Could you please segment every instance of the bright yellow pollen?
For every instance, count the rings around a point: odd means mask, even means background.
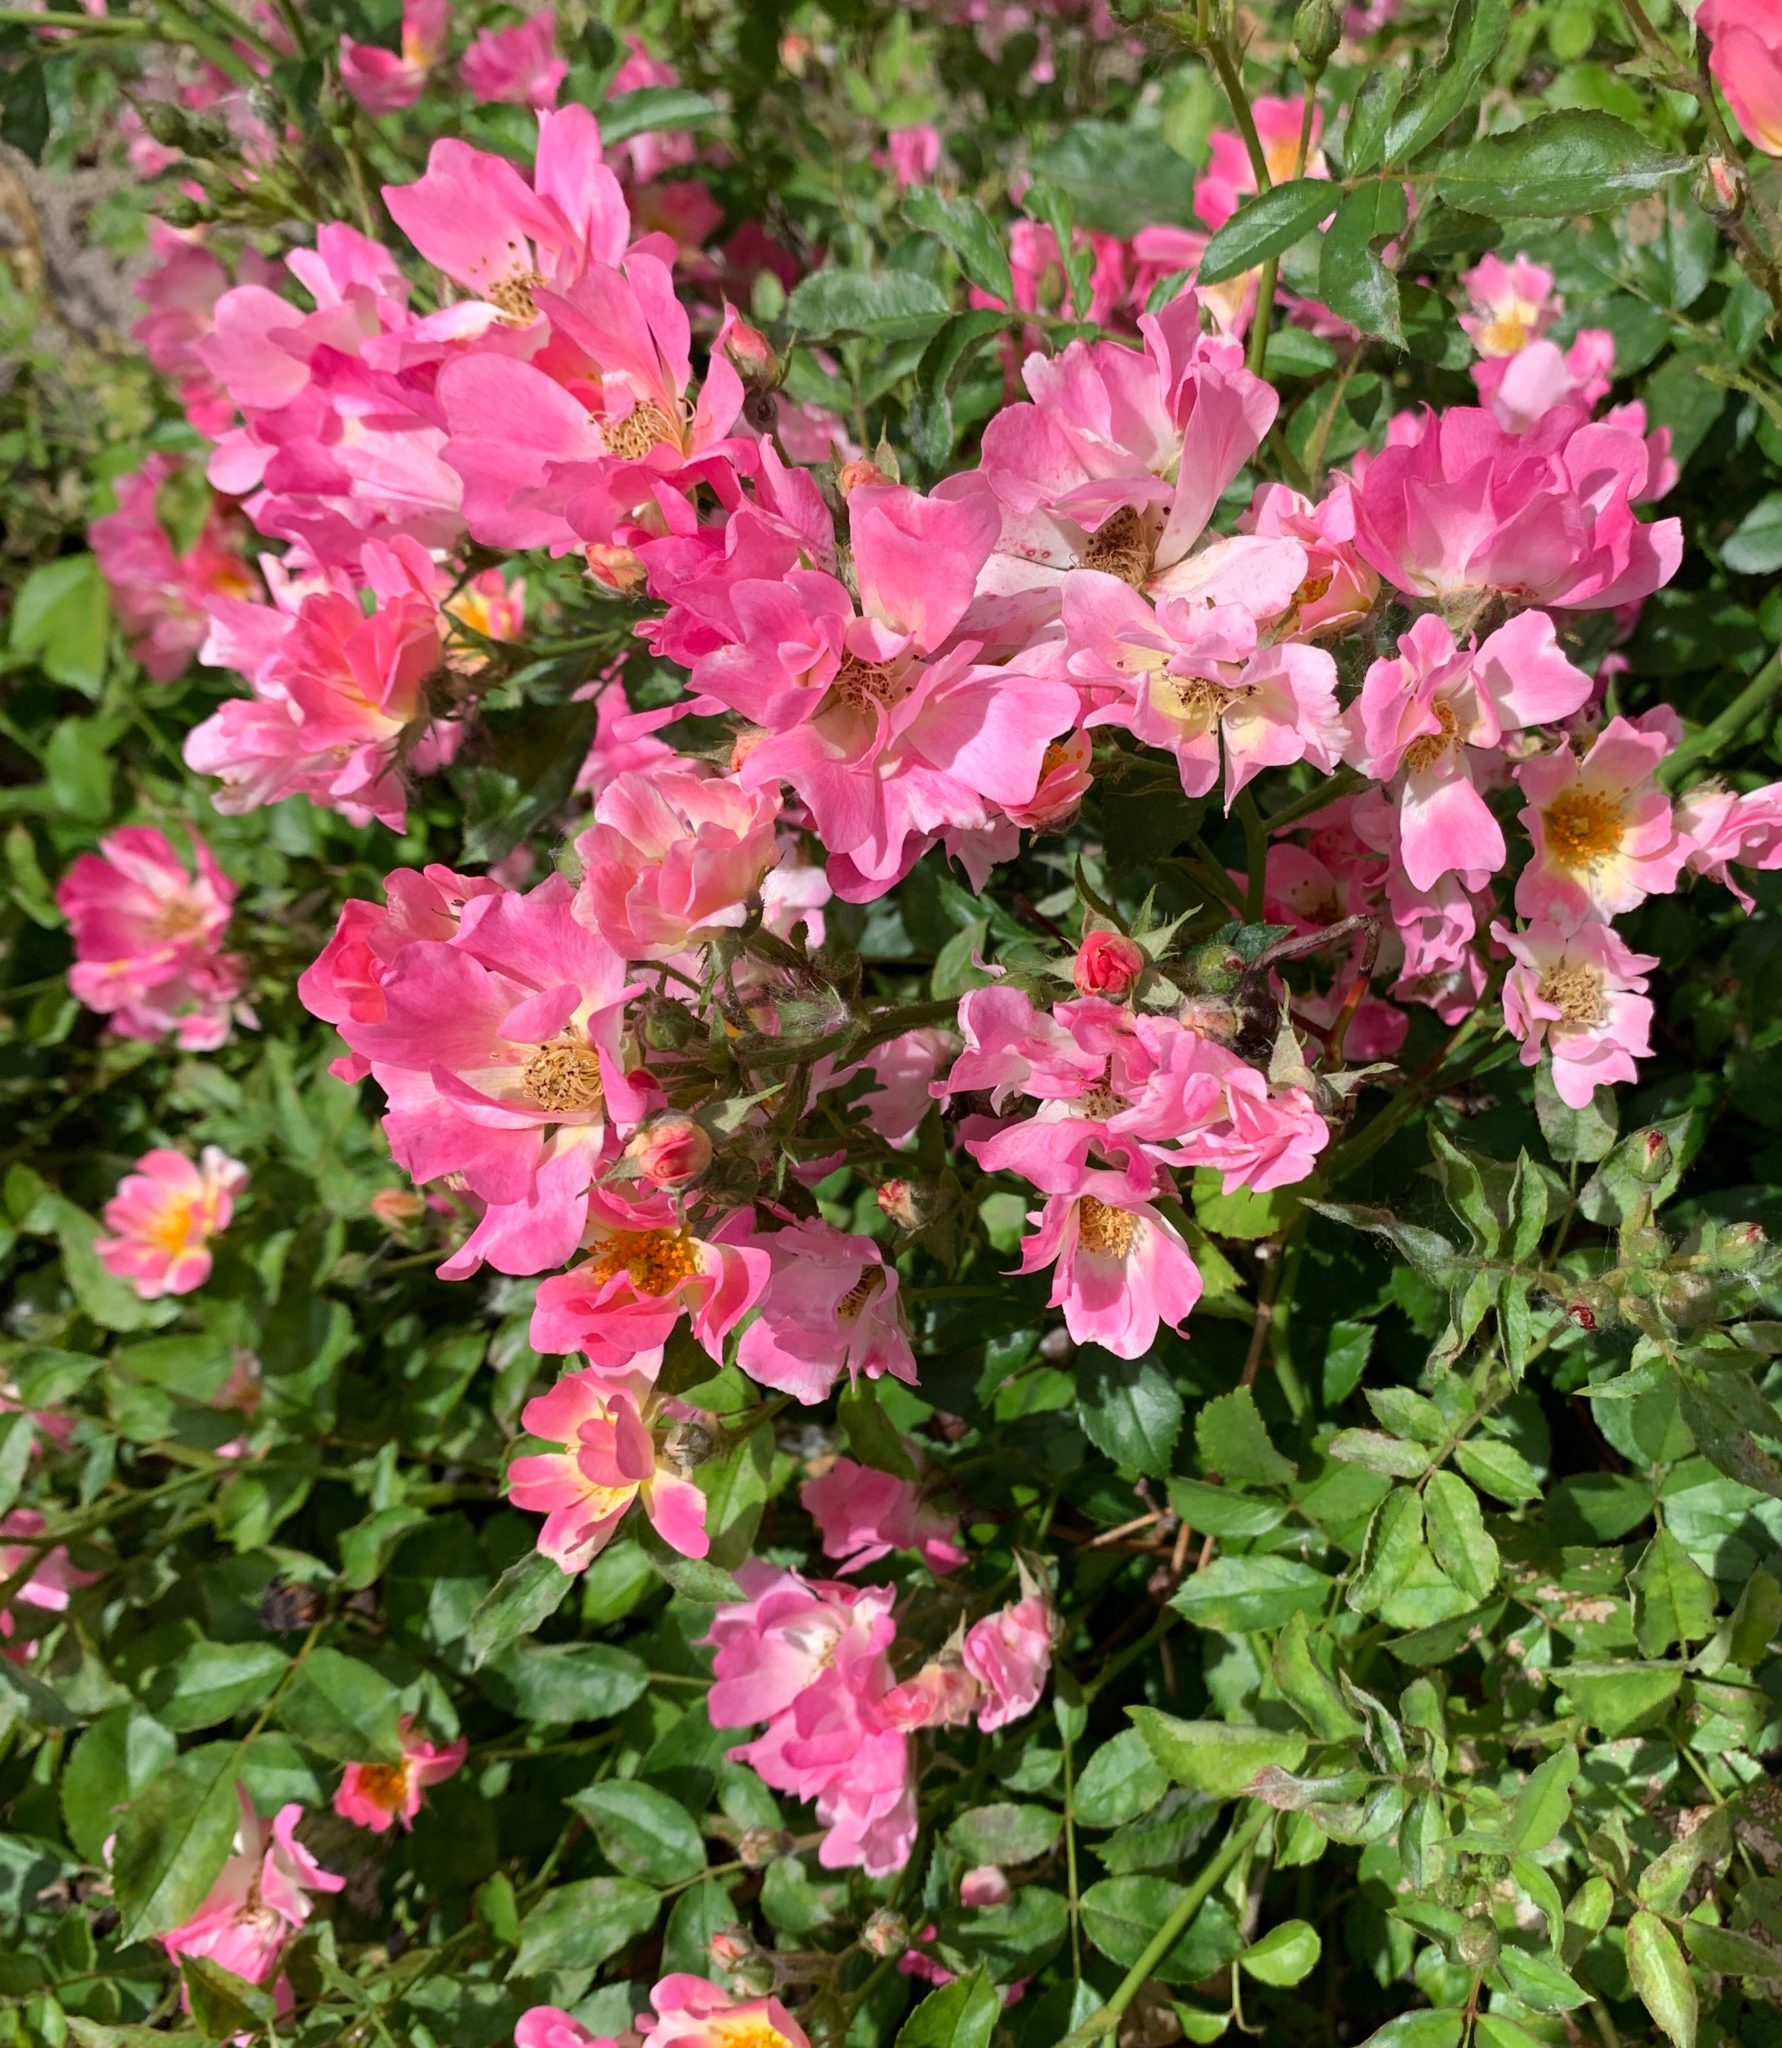
[[[1150,577],[1153,560],[1153,546],[1140,511],[1130,506],[1118,509],[1088,538],[1081,555],[1081,566],[1115,576],[1133,588],[1141,588]]]
[[[743,2014],[730,2018],[719,2016],[708,2022],[709,2038],[719,2048],[792,2048],[789,2038],[762,2014]]]
[[[1600,1023],[1605,1017],[1604,980],[1600,971],[1584,962],[1562,960],[1543,974],[1537,985],[1538,996],[1559,1011],[1564,1022],[1570,1024]]]
[[[566,1034],[535,1049],[527,1059],[520,1078],[521,1089],[537,1108],[555,1114],[600,1110],[604,1100],[598,1054],[593,1046]]]
[[[159,1249],[171,1255],[186,1249],[195,1237],[204,1233],[193,1226],[198,1204],[188,1198],[175,1198],[162,1208],[147,1231],[148,1240]]]
[[[1130,1212],[1104,1203],[1092,1196],[1084,1196],[1078,1205],[1079,1243],[1082,1249],[1101,1256],[1123,1258],[1129,1250],[1136,1232],[1138,1219]]]
[[[405,1765],[373,1764],[360,1765],[357,1788],[374,1804],[392,1812],[405,1804],[408,1788],[408,1773]]]
[[[1294,606],[1303,606],[1316,603],[1327,594],[1334,579],[1334,570],[1318,575],[1308,576],[1295,591],[1293,600]]]
[[[1611,794],[1575,787],[1561,793],[1543,815],[1547,853],[1560,866],[1570,869],[1586,868],[1619,852],[1624,834],[1625,816],[1621,802]]]
[[[1500,313],[1482,327],[1477,338],[1480,354],[1491,357],[1515,354],[1523,348],[1529,338],[1527,319],[1521,306],[1514,306],[1510,310]]]
[[[698,1245],[683,1232],[668,1230],[614,1233],[592,1251],[588,1269],[589,1279],[600,1286],[626,1273],[639,1292],[659,1297],[670,1293],[699,1270]]]
[[[1438,733],[1419,737],[1406,748],[1403,759],[1406,767],[1413,773],[1424,773],[1437,765],[1455,742],[1458,732],[1458,721],[1455,711],[1447,702],[1438,699],[1430,706],[1440,728]]]

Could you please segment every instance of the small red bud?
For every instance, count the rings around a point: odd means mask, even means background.
[[[424,1212],[425,1204],[422,1197],[412,1190],[392,1187],[378,1190],[370,1199],[369,1207],[373,1215],[390,1230],[399,1230],[418,1220]]]
[[[1013,1887],[1005,1872],[993,1863],[976,1867],[965,1873],[960,1884],[960,1898],[962,1905],[972,1908],[994,1908],[1008,1903],[1013,1895]]]
[[[1586,1331],[1595,1331],[1598,1327],[1596,1314],[1588,1303],[1581,1301],[1575,1301],[1567,1305],[1566,1312],[1568,1319],[1577,1327]]]
[[[905,1230],[916,1228],[918,1221],[913,1189],[907,1180],[895,1179],[881,1183],[876,1192],[876,1198],[882,1214]]]
[[[740,374],[750,381],[771,386],[781,381],[781,366],[772,348],[758,329],[733,314],[728,319],[722,338],[723,353]]]
[[[1135,941],[1119,933],[1097,930],[1087,934],[1080,945],[1072,976],[1079,993],[1085,996],[1098,995],[1117,999],[1127,994],[1141,976],[1146,965],[1146,956]]]

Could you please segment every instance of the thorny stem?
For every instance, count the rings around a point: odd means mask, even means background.
[[[1060,2041],[1057,2048],[1087,2048],[1117,2030],[1123,2013],[1210,1896],[1250,1850],[1272,1817],[1269,1808],[1260,1805],[1231,1832],[1221,1849],[1187,1887],[1183,1896],[1106,2003]]]

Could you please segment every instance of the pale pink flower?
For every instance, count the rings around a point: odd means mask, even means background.
[[[824,1472],[806,1482],[800,1493],[801,1503],[817,1525],[823,1551],[845,1574],[858,1571],[899,1549],[917,1552],[931,1571],[941,1575],[961,1567],[968,1558],[957,1542],[959,1518],[943,1513],[922,1499],[914,1483],[839,1456]]]
[[[1038,1705],[1052,1661],[1052,1613],[1042,1594],[1030,1590],[1022,1599],[981,1619],[966,1632],[962,1649],[964,1667],[982,1688],[983,1698],[977,1712],[977,1726],[989,1733],[1029,1714]]]
[[[1397,787],[1403,868],[1415,888],[1428,889],[1446,874],[1459,873],[1477,887],[1506,863],[1504,836],[1477,787],[1477,776],[1508,730],[1556,722],[1578,710],[1591,697],[1592,680],[1560,653],[1551,619],[1541,612],[1521,613],[1476,648],[1458,649],[1447,625],[1434,613],[1425,614],[1400,638],[1397,658],[1373,662],[1350,714],[1351,758],[1370,775]]]
[[[759,1297],[759,1314],[738,1340],[737,1363],[758,1385],[790,1394],[807,1405],[822,1400],[844,1371],[851,1386],[862,1374],[873,1379],[888,1373],[912,1386],[918,1378],[899,1293],[899,1275],[870,1237],[840,1232],[820,1220],[790,1224],[752,1240],[772,1260],[772,1273]]]
[[[1500,423],[1516,433],[1532,427],[1553,410],[1567,406],[1591,412],[1611,387],[1614,368],[1614,340],[1606,330],[1584,329],[1564,352],[1552,340],[1532,340],[1515,354],[1483,359],[1472,366],[1471,374],[1481,400]],[[1657,494],[1648,490],[1636,490],[1636,499]]]
[[[69,922],[76,958],[69,972],[70,990],[87,1007],[108,1017],[120,1036],[149,1040],[171,1032],[186,1050],[213,1050],[228,1040],[233,1024],[253,1025],[253,1011],[241,1000],[246,978],[245,962],[221,949],[236,891],[203,840],[188,827],[196,872],[190,872],[164,833],[150,826],[118,827],[101,840],[99,852],[80,855],[57,886],[57,906]]]
[[[1356,547],[1399,591],[1441,604],[1495,592],[1529,605],[1574,609],[1612,609],[1647,595],[1671,579],[1682,555],[1681,525],[1674,519],[1643,524],[1633,516],[1633,502],[1646,494],[1653,460],[1641,436],[1608,422],[1588,423],[1579,408],[1560,406],[1522,434],[1509,433],[1489,412],[1459,407],[1421,419],[1406,414],[1404,430],[1358,468]]]
[[[172,1960],[188,1957],[203,1958],[252,1983],[263,1984],[275,1975],[285,1944],[311,1913],[311,1894],[341,1891],[346,1880],[321,1869],[294,1834],[304,1809],[297,1803],[284,1804],[271,1822],[259,1819],[244,1787],[237,1787],[242,1819],[230,1854],[203,1904],[183,1924],[157,1937]]]
[[[1476,266],[1460,273],[1460,281],[1467,293],[1470,310],[1461,314],[1459,324],[1472,340],[1481,358],[1511,357],[1545,334],[1564,311],[1564,298],[1555,291],[1552,271],[1519,253],[1508,263],[1491,251]]]
[[[1203,796],[1218,782],[1223,749],[1226,807],[1261,770],[1307,759],[1328,771],[1339,759],[1344,733],[1336,698],[1336,667],[1327,650],[1290,641],[1262,646],[1253,614],[1238,604],[1205,606],[1188,599],[1162,598],[1155,608],[1115,576],[1084,570],[1066,576],[1061,600],[1068,647],[1067,673],[1099,704],[1084,721],[1088,728],[1114,724],[1175,755],[1186,795]]]
[[[1005,1871],[993,1864],[974,1866],[961,1877],[959,1891],[962,1906],[974,1909],[992,1908],[1009,1904],[1014,1896],[1014,1888]]]
[[[498,29],[483,29],[461,59],[460,78],[474,99],[487,103],[514,103],[540,110],[553,107],[569,64],[556,53],[556,21],[554,8],[545,8],[518,24]]]
[[[733,1212],[708,1238],[697,1235],[669,1197],[655,1193],[627,1202],[615,1191],[590,1190],[584,1262],[541,1283],[530,1327],[530,1343],[545,1354],[581,1350],[602,1370],[623,1370],[642,1354],[661,1348],[685,1311],[695,1340],[722,1365],[725,1337],[761,1296],[772,1266],[767,1252],[740,1240],[751,1226],[750,1211]]]
[[[155,681],[168,681],[182,674],[206,637],[208,600],[216,596],[242,597],[257,589],[257,578],[237,547],[238,523],[225,517],[220,505],[214,503],[196,540],[184,554],[177,554],[156,509],[161,485],[183,465],[159,452],[116,483],[117,510],[93,520],[88,535],[132,655]]]
[[[1238,523],[1240,533],[1292,539],[1305,550],[1305,575],[1292,596],[1291,609],[1274,629],[1297,638],[1314,638],[1338,632],[1356,623],[1371,611],[1379,591],[1379,577],[1354,549],[1355,509],[1353,486],[1345,476],[1333,478],[1323,498],[1315,504],[1282,484],[1263,484]]]
[[[1243,200],[1258,190],[1254,169],[1243,137],[1234,130],[1216,130],[1208,136],[1209,164],[1196,183],[1193,200],[1195,214],[1211,229],[1218,230],[1235,214]],[[1302,98],[1285,99],[1260,94],[1252,101],[1252,112],[1271,180],[1279,184],[1293,177],[1306,109]],[[1314,108],[1307,159],[1299,175],[1314,178],[1328,177],[1328,170],[1318,146],[1322,125],[1322,111]]]
[[[33,1541],[6,1542],[5,1538],[40,1538],[48,1525],[41,1511],[17,1505],[0,1518],[0,1577],[8,1578],[28,1566],[28,1574],[12,1597],[12,1602],[53,1616],[66,1612],[73,1592],[98,1582],[100,1575],[75,1566],[66,1547],[58,1545],[46,1548]],[[13,1664],[28,1664],[40,1647],[34,1638],[12,1643],[18,1626],[12,1611],[0,1609],[0,1639],[12,1644],[2,1654]]]
[[[955,1048],[952,1034],[938,1027],[919,1027],[873,1047],[857,1066],[836,1077],[838,1081],[863,1071],[870,1072],[877,1084],[856,1099],[870,1129],[892,1147],[902,1147],[912,1138],[931,1105],[934,1077]]]
[[[349,1763],[333,1799],[333,1810],[341,1817],[374,1833],[384,1833],[397,1823],[408,1832],[422,1807],[425,1790],[454,1776],[468,1757],[468,1743],[463,1737],[440,1745],[416,1732],[412,1717],[405,1716],[400,1724],[401,1760],[396,1763]]]
[[[1518,877],[1514,901],[1520,916],[1566,924],[1615,918],[1650,896],[1675,890],[1690,846],[1677,828],[1668,796],[1654,783],[1654,772],[1673,746],[1665,734],[1617,717],[1602,729],[1582,757],[1568,745],[1524,762],[1514,772],[1528,806],[1518,815],[1534,844],[1533,856]]]
[[[1782,24],[1772,0],[1704,0],[1695,17],[1696,34],[1708,40],[1713,77],[1730,104],[1743,132],[1756,148],[1771,156],[1782,156]]]
[[[1755,901],[1729,871],[1733,862],[1770,872],[1782,866],[1782,782],[1739,794],[1710,783],[1691,791],[1676,805],[1675,824],[1680,837],[1689,845],[1685,861],[1690,871],[1706,876],[1726,886],[1749,913]]]
[[[1034,1232],[1022,1240],[1021,1273],[1054,1267],[1049,1306],[1062,1307],[1067,1331],[1076,1344],[1095,1343],[1121,1358],[1139,1358],[1153,1346],[1160,1325],[1179,1331],[1201,1293],[1200,1275],[1180,1234],[1125,1173],[1093,1169],[1082,1174],[1077,1192],[1051,1195],[1042,1210],[1028,1214]]]
[[[775,829],[780,807],[775,792],[682,768],[631,772],[617,776],[595,800],[595,823],[575,841],[583,872],[576,899],[577,915],[631,960],[668,960],[698,939],[742,925],[768,871],[780,858]]]
[[[1636,1059],[1649,1055],[1653,1005],[1645,995],[1647,971],[1661,964],[1657,957],[1633,953],[1606,923],[1586,923],[1569,931],[1544,920],[1517,932],[1497,923],[1492,933],[1514,956],[1502,995],[1505,1025],[1521,1043],[1521,1064],[1534,1067],[1545,1053],[1551,1055],[1553,1082],[1561,1100],[1576,1109],[1588,1106],[1596,1087],[1637,1078]]]
[[[592,1367],[565,1375],[547,1394],[532,1399],[522,1412],[521,1423],[529,1434],[562,1447],[556,1451],[515,1457],[507,1470],[508,1496],[516,1508],[546,1515],[536,1548],[568,1574],[583,1571],[610,1540],[634,1502],[638,1502],[663,1541],[683,1555],[702,1559],[707,1553],[706,1500],[699,1488],[665,1461],[650,1421],[653,1405],[648,1380],[638,1374],[625,1379]]]
[[[639,2016],[645,2048],[810,2048],[808,2036],[776,1996],[734,1999],[704,1978],[677,1972],[658,1981],[650,1994],[656,2017]]]
[[[162,1148],[146,1152],[106,1205],[102,1217],[108,1233],[95,1239],[95,1250],[106,1271],[131,1282],[137,1294],[147,1301],[190,1292],[206,1281],[212,1266],[209,1240],[230,1224],[235,1198],[248,1184],[248,1170],[216,1146],[207,1146],[196,1163],[180,1152]]]
[[[450,22],[450,0],[404,0],[399,51],[354,41],[343,34],[339,46],[339,73],[342,86],[366,111],[374,116],[406,109],[419,99],[429,74],[444,54]]]
[[[612,2037],[595,2035],[561,2008],[538,2005],[527,2010],[517,2023],[514,2036],[515,2048],[620,2048]]]

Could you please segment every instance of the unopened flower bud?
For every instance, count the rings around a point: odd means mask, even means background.
[[[583,551],[590,577],[597,584],[621,596],[639,593],[645,586],[647,572],[633,549],[612,544],[587,543]]]
[[[1137,983],[1147,963],[1144,951],[1131,938],[1116,932],[1094,929],[1081,941],[1073,971],[1075,985],[1081,995],[1121,998]]]
[[[1594,1306],[1588,1301],[1579,1299],[1568,1303],[1565,1312],[1569,1321],[1576,1327],[1588,1332],[1595,1332],[1600,1325]]]
[[[747,380],[772,387],[782,382],[783,370],[776,354],[759,330],[744,320],[733,316],[725,329],[722,342],[723,352],[736,370]]]
[[[889,1909],[882,1908],[872,1912],[862,1928],[859,1942],[869,1955],[882,1959],[900,1957],[909,1947],[909,1933],[907,1924],[901,1915]]]
[[[731,1925],[716,1932],[710,1937],[708,1949],[714,1969],[733,1997],[766,1997],[776,1989],[778,1974],[773,1957],[761,1949],[748,1929],[740,1925]]]
[[[368,1205],[372,1214],[388,1229],[399,1232],[419,1220],[425,1209],[424,1199],[412,1189],[391,1187],[378,1190],[371,1198]]]
[[[709,1938],[708,1950],[712,1963],[720,1969],[728,1970],[754,1955],[759,1947],[751,1931],[743,1925],[731,1924],[714,1931]]]
[[[880,1717],[891,1725],[908,1730],[922,1727],[959,1725],[968,1720],[977,1701],[979,1686],[957,1657],[948,1655],[930,1661],[913,1677],[884,1694],[878,1702]]]
[[[1730,1272],[1746,1271],[1770,1249],[1769,1239],[1760,1224],[1743,1222],[1728,1226],[1717,1247],[1723,1270]]]
[[[683,1477],[710,1460],[716,1448],[714,1432],[702,1421],[682,1420],[675,1423],[664,1438],[661,1448],[662,1461]]]
[[[892,1179],[881,1184],[876,1191],[876,1198],[882,1213],[891,1221],[907,1231],[918,1227],[918,1214],[915,1193],[907,1179]]]
[[[1178,1020],[1185,1029],[1194,1034],[1221,1044],[1230,1044],[1238,1034],[1241,1020],[1234,1004],[1222,995],[1197,995],[1186,998],[1177,1011]]]
[[[993,1908],[1007,1904],[1013,1896],[1013,1887],[1006,1873],[993,1863],[975,1867],[964,1874],[960,1884],[960,1898],[962,1905],[975,1909]]]
[[[1242,955],[1225,944],[1213,943],[1201,947],[1192,955],[1188,964],[1189,977],[1197,990],[1215,994],[1228,993],[1236,988],[1243,977],[1246,963]]]
[[[1671,1141],[1665,1133],[1655,1128],[1642,1133],[1634,1154],[1635,1169],[1648,1184],[1659,1180],[1670,1167],[1673,1155]]]
[[[743,1831],[736,1844],[738,1858],[748,1869],[760,1869],[790,1851],[793,1840],[784,1830],[756,1825]]]
[[[877,464],[863,457],[843,464],[838,473],[838,486],[844,498],[861,486],[888,484],[891,480]]]
[[[1340,43],[1342,35],[1342,14],[1335,0],[1302,0],[1293,18],[1293,33],[1296,50],[1303,68],[1315,76],[1323,71]]]
[[[1748,194],[1747,179],[1742,166],[1716,152],[1711,152],[1699,162],[1694,181],[1694,196],[1705,212],[1720,218],[1733,218],[1743,211]]]
[[[713,1148],[709,1135],[693,1118],[683,1115],[669,1115],[650,1120],[634,1134],[625,1147],[625,1156],[635,1164],[641,1176],[662,1188],[680,1188],[699,1178],[711,1163]]]

